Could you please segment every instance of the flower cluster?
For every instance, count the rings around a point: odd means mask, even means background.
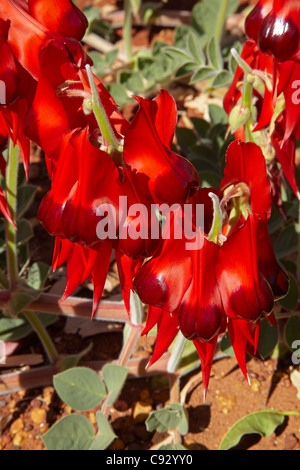
[[[233,81],[224,99],[224,108],[229,115],[232,129],[239,138],[256,142],[263,150],[267,164],[268,174],[272,188],[273,200],[280,210],[283,210],[280,192],[280,187],[283,173],[297,197],[300,198],[295,172],[295,161],[296,139],[300,138],[299,75],[300,70],[299,55],[300,46],[299,37],[300,8],[297,1],[289,0],[285,1],[277,0],[260,0],[246,18],[245,28],[248,38],[245,43]]]
[[[6,103],[0,107],[0,145],[9,137],[20,146],[26,170],[29,162],[29,142],[33,141],[43,150],[52,186],[39,207],[39,220],[55,239],[53,269],[67,262],[67,283],[63,299],[70,295],[78,285],[89,278],[94,286],[94,314],[100,301],[112,253],[115,249],[124,301],[130,316],[130,295],[133,290],[148,307],[145,335],[157,324],[158,334],[150,365],[165,352],[180,330],[185,337],[194,342],[202,363],[204,391],[207,389],[212,362],[218,336],[228,330],[239,365],[246,376],[246,352],[256,355],[261,318],[267,317],[272,324],[276,323],[273,312],[274,300],[284,296],[288,289],[288,277],[276,261],[269,236],[267,225],[271,210],[271,188],[264,154],[260,146],[246,138],[246,129],[251,134],[270,125],[274,115],[272,141],[283,170],[296,191],[291,157],[298,124],[287,105],[280,115],[274,108],[274,94],[282,92],[289,73],[284,68],[286,63],[290,71],[297,67],[298,42],[288,58],[286,47],[283,55],[275,40],[263,33],[266,14],[270,25],[279,12],[290,27],[285,29],[294,37],[293,20],[297,13],[278,6],[281,2],[260,2],[248,20],[247,27],[252,39],[246,42],[241,61],[248,69],[239,67],[224,103],[225,109],[233,116],[236,109],[237,139],[227,149],[225,173],[219,188],[200,189],[198,174],[190,162],[173,151],[172,143],[177,121],[176,101],[164,89],[152,100],[136,97],[138,109],[131,123],[125,119],[104,86],[91,72],[91,61],[79,43],[87,26],[86,19],[70,0],[53,0],[50,10],[46,0],[8,0],[0,5],[0,45],[2,56],[0,79],[7,84]],[[149,210],[139,214],[125,210],[119,203],[125,198],[129,207],[173,206],[167,215],[168,223],[160,226],[157,236],[153,237],[151,229],[158,215]],[[245,75],[254,95],[257,121],[256,129],[244,127],[246,108],[240,84]],[[111,220],[113,212],[114,236],[103,236],[104,228]],[[193,230],[188,233],[182,230],[179,238],[177,227],[185,224],[187,218]],[[199,206],[204,208],[204,220],[198,221],[197,210]],[[3,194],[1,211],[9,217]]]

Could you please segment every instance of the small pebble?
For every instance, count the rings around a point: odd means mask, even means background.
[[[40,425],[46,422],[46,410],[41,408],[36,408],[32,410],[30,414],[31,420],[36,424]]]
[[[133,417],[135,422],[137,423],[141,423],[145,421],[149,415],[152,410],[152,406],[147,404],[145,404],[142,402],[136,402],[133,412]]]

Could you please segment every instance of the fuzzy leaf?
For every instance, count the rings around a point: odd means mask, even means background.
[[[275,410],[262,410],[250,414],[244,417],[235,423],[226,434],[220,445],[219,450],[227,450],[236,446],[244,435],[249,434],[258,434],[264,437],[270,436],[280,424],[282,424],[286,416],[290,414],[295,414],[292,412],[283,412]]]
[[[111,364],[107,364],[102,368],[103,379],[108,390],[109,395],[107,403],[108,405],[112,405],[117,398],[123,386],[127,376],[128,372],[127,368],[117,365]]]
[[[54,386],[61,399],[74,410],[83,411],[89,410],[100,404],[103,400],[105,396],[105,388],[103,382],[96,372],[91,369],[84,367],[75,367],[55,375],[53,379]]]
[[[89,419],[82,415],[71,414],[62,418],[47,431],[42,437],[43,442],[48,450],[89,450],[93,442],[95,436],[93,427]]]

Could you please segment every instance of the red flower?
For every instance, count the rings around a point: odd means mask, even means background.
[[[82,130],[78,129],[71,132],[63,134],[57,157],[52,159],[53,168],[52,175],[52,188],[42,201],[39,208],[39,219],[49,233],[62,238],[66,238],[70,241],[88,246],[96,245],[101,242],[97,235],[97,225],[101,218],[96,212],[103,204],[110,204],[114,207],[117,215],[116,223],[119,219],[119,197],[122,193],[120,188],[119,171],[109,155],[91,144],[89,140],[89,130],[86,128]],[[116,234],[118,227],[116,225]]]
[[[146,100],[142,98],[136,98],[139,104],[139,109],[125,134],[124,149],[124,160],[127,167],[131,170],[143,175],[142,184],[147,185],[155,202],[172,204],[186,202],[190,195],[194,194],[199,184],[198,176],[195,169],[188,161],[171,150],[171,146],[177,120],[175,101],[167,91],[163,90],[154,100]]]
[[[235,141],[228,148],[224,175],[220,191],[216,194],[214,190],[201,190],[192,198],[194,203],[204,203],[205,214],[204,227],[205,235],[203,247],[199,250],[185,250],[185,240],[165,240],[162,250],[136,272],[133,286],[141,299],[175,316],[182,332],[188,339],[193,340],[201,359],[204,375],[204,388],[207,387],[210,369],[218,334],[224,332],[228,322],[228,331],[242,371],[246,375],[245,352],[256,353],[260,319],[272,313],[274,299],[285,295],[288,289],[288,278],[276,261],[268,234],[267,225],[271,208],[270,187],[266,174],[265,160],[259,147],[251,143],[247,144]],[[181,253],[178,263],[175,252]],[[158,310],[153,318],[158,322]],[[153,322],[150,317],[147,321],[151,326]]]
[[[248,36],[257,41],[262,52],[273,57],[280,61],[293,60],[300,61],[300,36],[299,32],[300,12],[299,2],[296,0],[274,0],[273,2],[269,0],[265,1],[260,0],[248,17],[245,25]]]
[[[65,37],[74,38],[80,41],[84,35],[87,27],[88,27],[88,21],[82,12],[75,6],[71,0],[52,0],[51,3],[46,0],[28,0],[29,14],[39,22],[50,30],[58,33]]]

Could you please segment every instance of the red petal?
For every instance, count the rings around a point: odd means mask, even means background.
[[[203,341],[199,338],[195,339],[193,342],[196,348],[201,361],[202,379],[203,385],[204,399],[205,401],[208,386],[209,382],[210,374],[213,362],[214,354],[218,337],[216,336],[208,342]]]
[[[81,11],[69,0],[53,0],[50,2],[47,0],[28,0],[29,12],[31,16],[37,20],[37,21],[51,30],[57,32],[66,37],[73,37],[79,40],[83,37],[88,26],[88,21]]]
[[[263,20],[260,27],[258,37],[258,43],[262,52],[268,55],[272,55],[277,59],[281,61],[292,59],[290,58],[299,59],[299,41],[300,37],[298,27],[300,20],[300,12],[299,3],[294,0],[274,0],[273,7],[272,9]]]
[[[142,98],[136,98],[140,106],[134,118],[125,134],[124,151],[124,159],[126,164],[131,170],[136,171],[145,175],[143,184],[148,184],[150,190],[157,203],[164,202],[171,204],[186,202],[187,198],[195,191],[199,184],[198,176],[195,169],[187,160],[168,149],[164,144],[165,140],[170,138],[170,128],[167,128],[166,137],[162,141],[160,136],[166,128],[166,125],[158,130],[156,127],[156,115],[157,117],[157,125],[162,127],[162,118],[169,112],[174,115],[173,106],[169,100],[158,98],[156,100],[146,100]],[[166,98],[166,92],[162,95]]]
[[[133,285],[140,298],[145,304],[157,306],[164,309],[166,311],[173,312],[178,308],[185,293],[192,279],[192,266],[190,257],[185,253],[184,240],[170,240],[166,239],[162,245],[162,249],[158,251],[157,255],[144,264],[137,272],[134,279]]]
[[[135,275],[135,274],[142,264],[144,260],[142,259],[134,260],[130,258],[126,255],[122,253],[118,250],[115,250],[116,261],[117,263],[118,271],[123,298],[128,314],[130,316],[130,292],[133,291],[133,286],[132,281]]]
[[[148,368],[155,363],[169,347],[175,338],[178,333],[178,319],[176,314],[171,314],[158,308],[158,310],[161,310],[161,314],[158,319],[157,324],[157,335],[154,350],[151,358],[147,366]],[[157,309],[154,307],[150,307],[149,306],[150,310],[147,315],[151,315],[152,309]]]
[[[218,287],[214,268],[217,262],[219,249],[218,245],[205,239],[203,247],[201,249],[191,252],[193,271],[192,281],[183,298],[178,310],[179,326],[184,336],[191,340],[198,338],[205,341],[209,341],[217,334],[226,318],[221,299]]]
[[[283,172],[296,196],[300,199],[300,195],[296,178],[295,167],[295,155],[296,145],[295,138],[291,135],[286,141],[285,137],[286,133],[286,113],[281,113],[277,119],[275,123],[275,128],[273,133],[271,137],[272,144],[275,149],[276,157],[281,166]]]
[[[250,215],[243,227],[231,234],[219,251],[218,261],[216,267],[217,280],[225,311],[227,316],[233,318],[237,317],[252,321],[257,320],[264,312],[269,313],[272,311],[274,301],[271,289],[267,281],[258,268],[258,228],[259,222]]]
[[[247,143],[235,141],[229,145],[226,155],[226,165],[224,171],[224,177],[220,185],[220,190],[223,192],[228,186],[242,182],[246,183],[250,190],[250,203],[252,213],[256,214],[265,219],[270,216],[271,206],[270,185],[267,178],[266,171],[266,165],[264,156],[259,146],[253,143]]]
[[[247,35],[256,42],[258,41],[259,30],[261,26],[262,22],[267,15],[272,9],[273,4],[273,0],[259,0],[255,6],[251,11],[247,17],[245,21],[245,30]]]
[[[101,244],[100,248],[97,251],[97,255],[94,266],[90,275],[93,285],[94,285],[93,302],[92,319],[95,314],[101,299],[111,259],[112,249],[111,243],[109,241]],[[90,249],[89,252],[94,251]]]
[[[78,178],[78,160],[74,156],[74,150],[70,142],[75,132],[71,132],[63,135],[61,140],[60,153],[55,164],[54,171],[52,177],[52,188],[40,203],[38,214],[38,218],[49,233],[53,235],[65,238],[65,236],[62,224],[62,216],[66,200],[71,190]]]
[[[73,242],[80,242],[88,246],[99,243],[99,233],[97,233],[97,225],[101,218],[96,211],[100,208],[109,205],[115,212],[116,219],[112,221],[113,236],[117,233],[119,217],[119,195],[121,195],[119,180],[119,172],[117,167],[107,153],[100,150],[90,143],[88,137],[88,128],[73,135],[70,143],[73,153],[73,159],[78,161],[78,181],[76,181],[66,201],[62,216],[62,221],[63,231],[66,237]]]
[[[244,375],[249,383],[250,383],[249,377],[247,372],[246,361],[246,352],[250,351],[252,346],[253,351],[256,351],[259,337],[260,322],[253,323],[240,319],[229,319],[228,324],[228,331],[231,342],[239,365]]]

